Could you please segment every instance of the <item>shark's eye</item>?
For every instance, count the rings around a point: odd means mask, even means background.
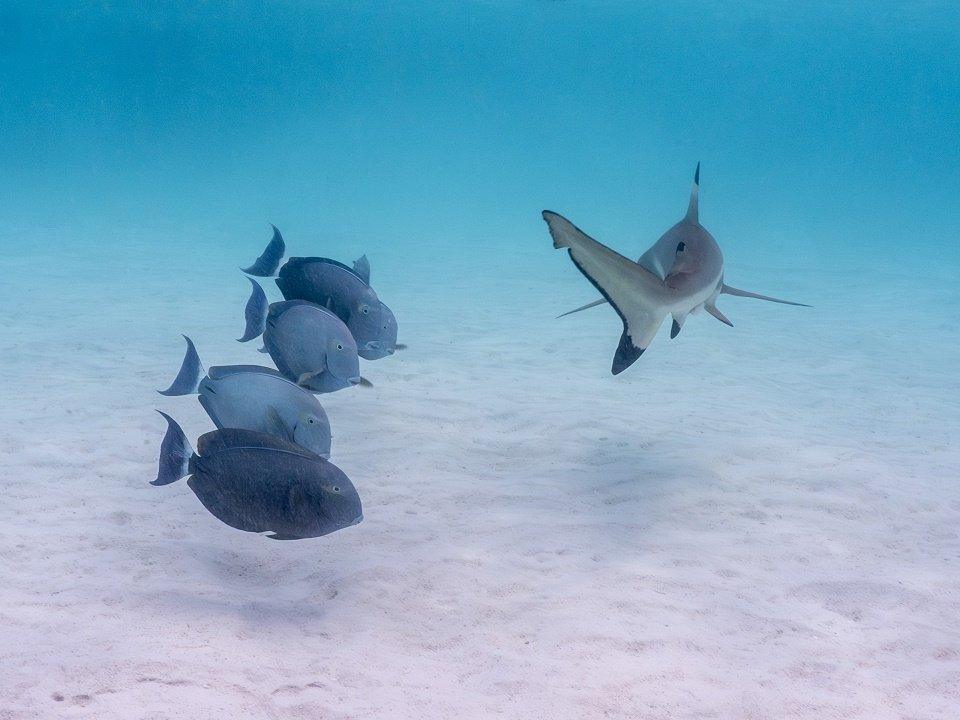
[[[680,242],[677,246],[676,251],[678,253],[682,253],[685,249],[685,244],[684,242]]]

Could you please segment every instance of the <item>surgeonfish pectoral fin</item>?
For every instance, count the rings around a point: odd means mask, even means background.
[[[707,304],[703,306],[707,312],[728,326],[733,327],[733,324],[715,305]]]
[[[721,288],[721,293],[734,296],[758,299],[772,302],[782,304],[805,307],[813,307],[809,305],[791,301],[776,298],[738,289],[724,284]]]
[[[369,388],[374,387],[373,383],[367,379],[363,377],[361,377],[358,385],[362,387]]]
[[[312,378],[320,374],[319,372],[305,372],[300,375],[297,379],[297,384],[301,386],[305,386]]]
[[[400,343],[396,343],[395,345],[394,343],[394,349],[400,351],[408,349],[408,345]]]
[[[543,216],[548,225],[555,248],[566,248],[575,266],[595,287],[613,307],[621,318],[624,328],[614,359],[612,373],[619,374],[635,361],[649,345],[668,312],[663,308],[670,300],[670,291],[658,277],[645,268],[593,239],[560,215],[544,210]]]
[[[198,392],[199,384],[205,373],[204,369],[194,344],[189,337],[183,334],[187,347],[179,372],[171,385],[165,390],[158,391],[161,395],[170,396],[178,396],[194,394]]]
[[[243,337],[239,338],[238,342],[246,342],[260,336],[265,330],[268,311],[268,302],[263,288],[252,278],[248,277],[252,287],[250,296],[245,307],[245,320],[246,324]]]
[[[294,535],[277,533],[274,533],[266,535],[267,538],[275,540],[299,540],[304,538]]]
[[[276,227],[271,225],[273,229],[273,236],[263,252],[252,265],[247,268],[240,268],[246,274],[262,277],[270,277],[276,274],[277,270],[285,252],[285,244],[280,232]]]
[[[354,271],[368,286],[370,283],[370,276],[371,270],[369,260],[365,254],[353,262],[353,267]]]
[[[601,298],[597,300],[557,316],[556,320],[557,319],[603,304],[608,302],[606,298]]]
[[[294,442],[294,432],[283,419],[275,407],[271,405],[267,410],[267,420],[270,433],[280,437]]]
[[[694,181],[685,219],[694,223],[698,223],[698,203],[699,185],[700,163],[698,162],[696,167]]]
[[[263,346],[259,348],[258,348],[257,352],[267,354],[269,353],[268,349],[264,346]]]
[[[190,474],[190,461],[193,451],[182,429],[175,420],[165,413],[158,411],[167,421],[167,430],[161,444],[157,478],[151,484],[157,486],[170,484]]]

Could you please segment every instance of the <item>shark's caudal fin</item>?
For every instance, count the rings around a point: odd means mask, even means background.
[[[751,292],[738,289],[724,284],[721,288],[721,293],[741,297],[759,299],[776,303],[805,307],[813,307],[806,304],[775,298]]]
[[[168,426],[161,445],[157,477],[151,484],[157,486],[170,484],[190,474],[189,464],[193,451],[183,431],[176,421],[161,411],[157,411],[167,420]]]
[[[613,360],[612,373],[617,375],[635,362],[648,346],[667,313],[663,308],[666,300],[664,287],[661,280],[641,266],[591,238],[563,217],[550,211],[541,213],[548,225],[555,248],[565,248],[576,266],[614,308],[623,322],[623,332]]]
[[[601,298],[597,300],[557,316],[557,319],[603,304],[608,302],[605,298]]]
[[[700,163],[698,162],[696,167],[694,181],[692,189],[687,212],[684,219],[693,223],[698,223],[698,203],[699,185]]]
[[[246,342],[260,336],[265,330],[268,311],[268,303],[264,290],[256,281],[248,277],[252,287],[250,296],[245,307],[245,328],[244,335],[237,340],[240,342]]]
[[[277,270],[285,252],[285,243],[279,231],[275,226],[271,225],[273,229],[273,236],[263,252],[252,265],[247,268],[241,268],[241,270],[249,275],[264,277],[270,277],[276,274]]]
[[[161,395],[170,396],[197,394],[199,384],[205,373],[204,369],[194,344],[189,337],[183,335],[188,346],[179,371],[172,384],[165,390],[158,391]]]

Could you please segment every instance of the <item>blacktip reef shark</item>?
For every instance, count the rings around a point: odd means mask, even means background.
[[[565,248],[577,268],[604,297],[559,317],[609,302],[623,321],[623,331],[612,364],[612,374],[617,375],[634,363],[648,347],[666,317],[672,315],[671,339],[678,335],[688,315],[702,308],[722,322],[732,327],[731,323],[716,306],[717,297],[722,294],[753,298],[790,305],[809,306],[738,289],[724,284],[722,252],[715,239],[699,222],[698,203],[700,166],[698,162],[686,215],[635,262],[590,237],[565,218],[551,211],[543,211],[555,248]]]

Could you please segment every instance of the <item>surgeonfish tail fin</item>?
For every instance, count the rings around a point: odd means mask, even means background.
[[[734,296],[758,299],[772,302],[782,304],[805,307],[813,307],[805,304],[776,298],[738,289],[724,284],[721,288],[720,293]]]
[[[557,319],[594,307],[608,302],[605,298],[601,298],[597,300],[557,316]]]
[[[700,164],[698,161],[696,168],[694,180],[692,188],[687,212],[685,218],[685,220],[695,223],[699,223],[698,216],[698,202],[699,186]]]
[[[168,423],[167,430],[161,444],[157,478],[151,484],[157,486],[170,484],[190,474],[190,459],[193,455],[193,451],[182,429],[175,420],[168,415],[158,410]]]
[[[353,267],[354,271],[368,286],[370,283],[370,276],[371,270],[369,260],[365,254],[353,262]]]
[[[241,268],[241,270],[249,275],[264,277],[270,277],[276,274],[278,267],[285,253],[285,244],[280,232],[275,226],[271,225],[273,229],[273,236],[262,253],[252,265],[247,268]]]
[[[238,341],[246,342],[260,336],[265,330],[268,311],[268,302],[263,288],[253,278],[247,277],[252,286],[251,293],[245,307],[245,320],[246,324],[244,334]]]
[[[194,344],[188,336],[182,335],[188,345],[179,372],[171,385],[165,390],[158,391],[161,395],[170,396],[178,396],[196,394],[200,383],[205,373],[204,369]]]

